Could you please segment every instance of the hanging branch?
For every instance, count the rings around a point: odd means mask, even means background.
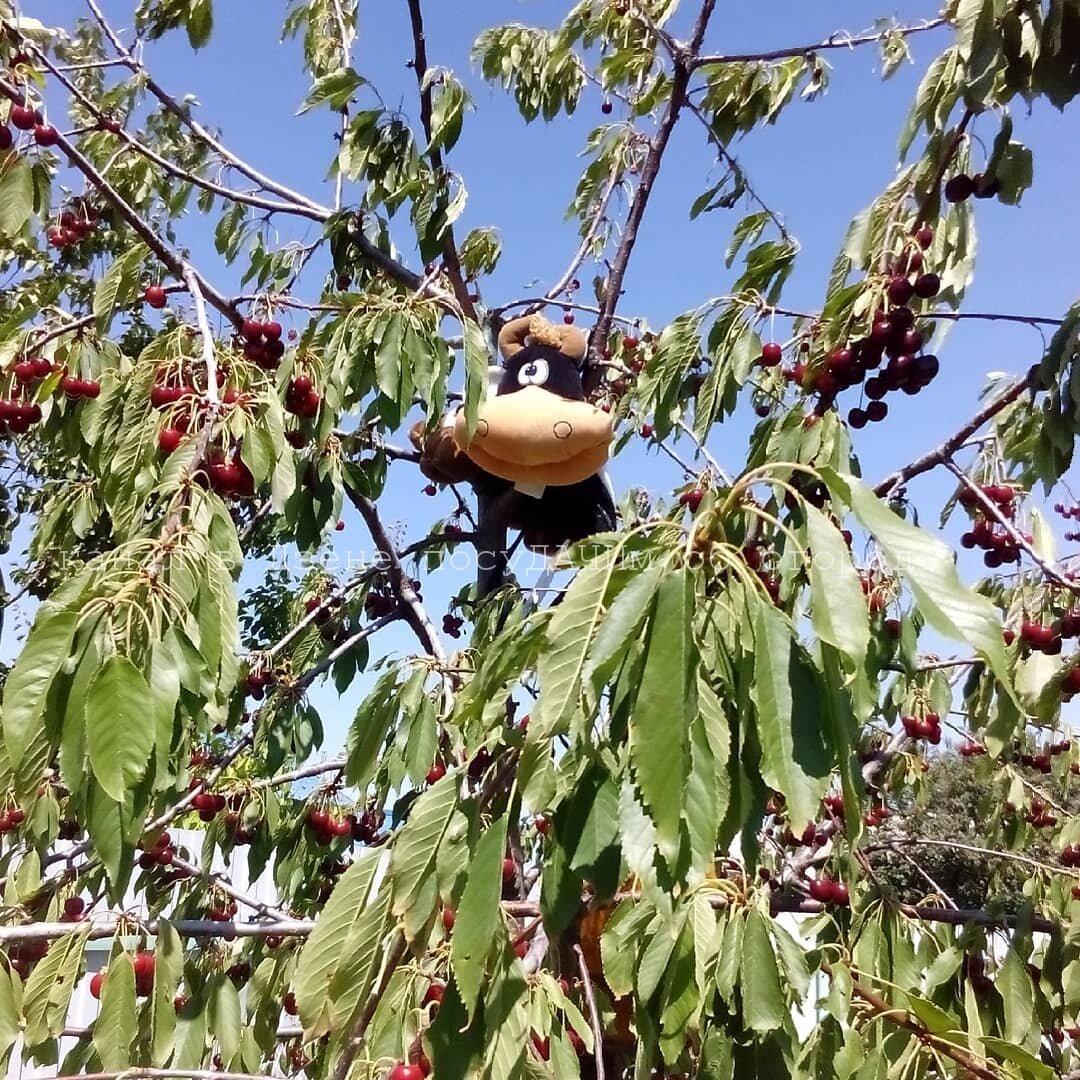
[[[433,86],[426,79],[428,64],[421,0],[408,0],[408,4],[414,49],[413,66],[420,96],[421,123],[429,144],[433,133],[432,119],[433,111]],[[444,269],[449,279],[458,305],[467,319],[478,323],[478,317],[465,280],[458,254],[452,225],[448,224],[443,235],[443,259]],[[441,150],[434,148],[428,148],[433,170],[438,178],[444,173],[445,168]]]
[[[602,308],[590,340],[590,352],[594,359],[600,359],[609,334],[614,314],[622,294],[623,284],[640,228],[664,154],[686,99],[689,80],[717,0],[703,0],[688,47],[677,54],[667,107],[656,133],[650,141],[650,148],[644,164],[627,219],[625,229],[606,284]]]
[[[907,37],[947,25],[948,19],[941,17],[920,24],[905,26],[894,26],[879,32],[855,36],[842,32],[832,34],[824,40],[813,44],[784,48],[758,53],[704,55],[696,58],[692,64],[695,69],[706,65],[768,61],[809,55],[823,51],[854,48],[862,45],[876,43],[890,37]]]
[[[1031,368],[1026,375],[1010,385],[989,400],[971,419],[934,449],[879,482],[874,488],[875,494],[883,498],[900,485],[906,484],[909,480],[942,464],[956,453],[971,436],[990,420],[1018,399],[1026,392],[1036,387],[1039,368],[1037,364]]]

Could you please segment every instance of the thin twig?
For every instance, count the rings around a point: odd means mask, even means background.
[[[889,36],[905,37],[935,29],[947,24],[947,20],[942,17],[911,26],[894,26],[879,32],[855,36],[839,32],[832,34],[824,40],[813,44],[784,48],[758,53],[704,55],[694,59],[693,67],[698,68],[706,65],[766,61],[802,56],[828,50],[847,49],[878,42]]]
[[[932,450],[884,479],[875,486],[874,493],[880,497],[886,496],[897,486],[905,484],[911,479],[940,465],[953,456],[968,439],[985,424],[1035,386],[1039,368],[1034,365],[1026,375],[1010,385],[993,397],[966,423],[956,432]]]
[[[575,944],[574,948],[584,989],[594,1037],[594,1055],[597,1080],[605,1080],[602,1043],[602,1030],[591,978],[581,945]]]

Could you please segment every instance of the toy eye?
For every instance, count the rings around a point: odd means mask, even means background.
[[[542,359],[536,359],[522,366],[517,375],[519,384],[523,387],[533,385],[541,386],[547,381],[549,374],[548,363]]]

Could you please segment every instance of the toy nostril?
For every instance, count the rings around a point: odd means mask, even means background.
[[[571,424],[566,421],[558,421],[553,426],[553,433],[557,439],[567,439],[572,435],[573,429]]]
[[[475,433],[477,437],[486,437],[489,433],[489,423],[484,419],[479,419],[477,425]]]

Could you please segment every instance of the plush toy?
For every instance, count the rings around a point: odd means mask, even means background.
[[[421,424],[411,434],[421,453],[421,468],[428,477],[442,483],[468,481],[480,493],[498,499],[499,511],[508,527],[521,531],[527,548],[543,553],[616,526],[612,493],[603,473],[614,431],[609,415],[585,401],[580,368],[588,345],[582,332],[570,326],[556,327],[537,316],[515,319],[502,328],[498,344],[504,360],[492,392],[481,407],[475,431],[470,438],[462,410],[446,418],[441,429],[424,437]]]

